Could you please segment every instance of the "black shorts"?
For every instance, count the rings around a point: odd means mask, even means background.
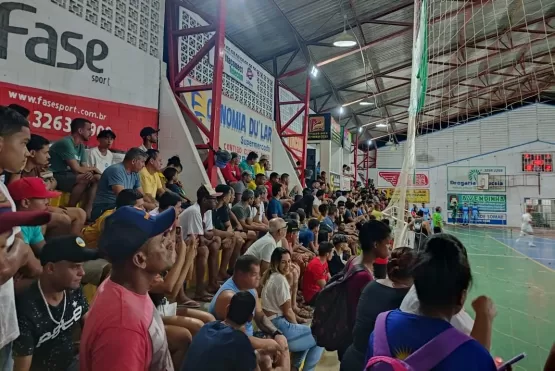
[[[433,229],[433,233],[435,234],[442,233],[442,228],[440,227],[434,227]]]
[[[71,193],[73,188],[77,181],[77,175],[71,171],[65,171],[63,172],[58,172],[53,174],[54,177],[57,183],[57,189],[63,192],[67,193]]]

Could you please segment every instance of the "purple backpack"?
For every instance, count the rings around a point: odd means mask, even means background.
[[[456,329],[452,327],[444,331],[432,339],[404,360],[400,360],[392,357],[389,347],[386,331],[386,319],[390,311],[378,315],[374,331],[373,351],[373,355],[369,360],[365,369],[367,371],[428,371],[435,367],[446,358],[460,346],[472,339]]]

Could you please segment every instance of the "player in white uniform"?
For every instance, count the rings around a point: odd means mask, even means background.
[[[533,210],[527,208],[526,212],[522,215],[522,222],[520,236],[516,241],[518,243],[521,238],[526,236],[530,236],[530,240],[528,244],[531,248],[536,246],[533,242],[534,238],[533,234],[532,221],[532,215],[529,213]]]

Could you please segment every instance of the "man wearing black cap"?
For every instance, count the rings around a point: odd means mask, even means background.
[[[175,261],[174,234],[165,232],[174,225],[176,218],[176,210],[172,207],[154,217],[144,211],[130,206],[126,206],[118,209],[106,219],[103,232],[99,240],[98,249],[112,262],[112,272],[110,277],[99,286],[96,297],[91,307],[81,336],[80,361],[80,371],[103,370],[174,370],[162,320],[148,294],[148,290],[158,274],[171,268]]]
[[[159,130],[157,130],[151,127],[145,127],[140,131],[140,135],[142,139],[143,143],[139,148],[145,152],[150,149],[155,149],[153,146],[157,144],[158,140],[158,134]]]
[[[86,248],[84,240],[74,235],[52,238],[43,248],[40,256],[43,272],[38,280],[33,283],[24,291],[16,295],[16,302],[20,335],[15,341],[13,349],[15,366],[15,370],[77,370],[79,362],[75,355],[72,336],[74,326],[78,324],[88,310],[88,304],[81,290],[81,280],[84,275],[83,263],[97,258],[97,251]]]

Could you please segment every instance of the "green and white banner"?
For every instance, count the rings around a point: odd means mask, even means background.
[[[447,166],[447,191],[464,192],[477,192],[481,193],[486,192],[505,192],[507,180],[506,177],[506,168],[503,166]]]

